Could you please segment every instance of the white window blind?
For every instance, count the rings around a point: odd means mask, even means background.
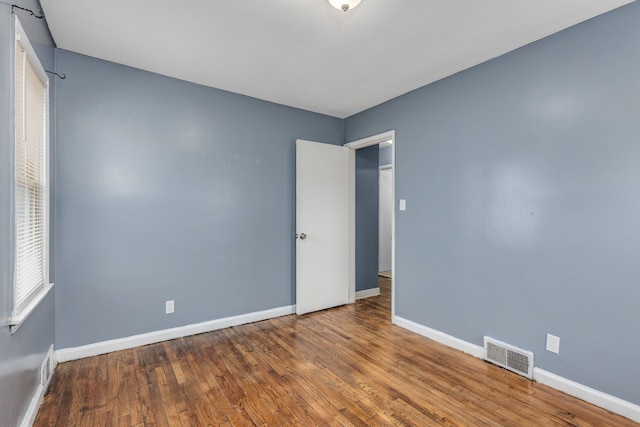
[[[48,80],[17,20],[16,23],[15,66],[15,259],[14,316],[24,310],[39,290],[48,284],[48,200],[47,165],[48,159],[47,134],[48,130],[47,107]]]

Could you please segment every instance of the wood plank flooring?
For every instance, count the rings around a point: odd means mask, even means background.
[[[390,323],[390,303],[389,280],[381,278],[381,296],[361,300],[352,305],[301,316],[293,315],[61,364],[57,367],[34,426],[386,426],[637,426],[631,421],[395,326]]]

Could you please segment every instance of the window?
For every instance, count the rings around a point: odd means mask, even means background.
[[[16,329],[46,294],[50,287],[48,280],[48,204],[49,200],[48,183],[48,78],[16,17],[15,24],[15,144],[14,148],[15,162],[15,254],[13,310],[11,322],[12,330]]]

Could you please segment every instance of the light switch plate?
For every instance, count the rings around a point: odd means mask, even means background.
[[[406,199],[400,199],[399,204],[399,210],[401,211],[405,211],[406,209]]]

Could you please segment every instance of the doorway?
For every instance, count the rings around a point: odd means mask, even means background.
[[[395,137],[395,131],[389,131],[380,134],[347,143],[344,147],[355,150],[382,144],[382,148],[389,147],[390,155],[390,164],[384,169],[386,174],[390,175],[391,181],[390,185],[391,199],[390,220],[391,238],[391,260],[390,264],[391,278],[391,320],[393,320],[395,315],[395,288],[394,284],[395,270],[395,209],[393,209],[395,197],[394,193],[395,185],[395,148],[396,144]],[[356,273],[356,242],[355,187],[355,183],[352,184],[353,194],[351,198],[351,202],[353,206],[351,218],[352,223],[350,228],[352,229],[350,246],[351,268],[350,274],[352,283],[350,288],[355,289]],[[380,258],[375,261],[379,273]],[[352,176],[355,182],[355,170]]]

